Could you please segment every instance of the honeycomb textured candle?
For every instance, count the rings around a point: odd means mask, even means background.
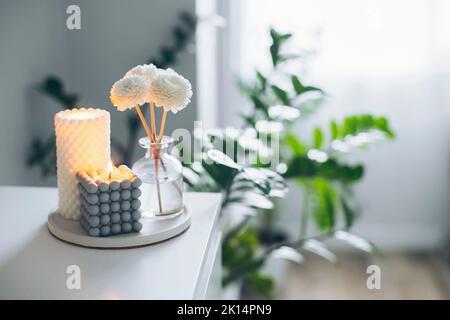
[[[110,113],[104,110],[88,108],[90,109],[81,108],[62,111],[57,113],[55,117],[56,148],[57,156],[57,176],[59,203],[58,212],[65,218],[76,220],[80,220],[80,202],[79,193],[77,187],[76,173],[80,171],[86,171],[92,169],[107,169],[110,158]]]

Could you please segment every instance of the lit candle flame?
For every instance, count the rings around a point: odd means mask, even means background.
[[[113,171],[114,165],[111,159],[108,163],[107,168],[107,172],[109,179],[111,179],[111,175]]]

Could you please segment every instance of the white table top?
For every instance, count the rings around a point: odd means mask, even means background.
[[[212,236],[215,229],[220,203],[220,194],[208,193],[185,193],[185,201],[192,209],[192,225],[186,232],[175,238],[162,243],[145,247],[129,249],[91,249],[74,246],[54,238],[47,230],[47,215],[57,208],[57,190],[53,188],[9,187],[0,187],[0,299],[189,299],[196,298],[197,287],[204,267],[207,252],[212,241]],[[66,272],[68,265],[78,265],[81,269],[81,290],[67,290],[66,281],[69,276]]]

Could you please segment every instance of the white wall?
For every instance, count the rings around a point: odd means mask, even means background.
[[[40,179],[38,169],[30,171],[23,165],[32,134],[37,134],[45,136],[53,130],[53,114],[58,109],[55,103],[30,88],[51,73],[62,77],[70,91],[80,93],[82,97],[80,105],[101,107],[111,112],[112,118],[112,135],[124,140],[126,115],[115,111],[109,101],[109,90],[113,82],[119,79],[132,66],[143,63],[156,54],[161,45],[171,44],[171,29],[177,23],[178,15],[183,9],[195,14],[195,0],[132,0],[128,1],[110,0],[83,1],[34,0],[18,1],[0,0],[0,97],[0,109],[2,113],[0,117],[0,185],[54,185],[54,178],[44,181]],[[166,132],[170,133],[173,128],[182,127],[190,129],[196,116],[196,97],[195,90],[191,106],[175,117],[169,116]],[[173,67],[190,80],[194,88],[196,87],[195,74],[195,55],[183,52],[179,57],[179,63]],[[78,4],[81,9],[81,30],[66,30],[66,7],[71,4]]]
[[[197,79],[198,87],[202,89],[197,93],[198,109],[198,117],[202,122],[203,129],[214,128],[218,127],[219,111],[217,107],[218,103],[218,94],[220,91],[218,87],[219,74],[218,39],[218,32],[217,27],[207,21],[216,16],[217,10],[217,0],[196,0],[196,14],[198,18],[196,33],[196,57],[199,62],[197,65]]]

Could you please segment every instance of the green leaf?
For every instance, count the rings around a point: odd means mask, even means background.
[[[303,155],[301,156],[297,156],[292,158],[288,165],[288,169],[284,175],[285,178],[304,177],[311,177],[317,175],[317,163]]]
[[[276,43],[280,44],[284,42],[290,38],[291,36],[292,38],[292,33],[288,33],[284,34],[278,32],[273,28],[271,28],[270,31],[270,35],[272,39],[273,42]]]
[[[338,139],[339,137],[339,129],[337,124],[334,120],[330,122],[331,139],[332,141]]]
[[[212,149],[207,151],[207,156],[213,161],[223,165],[237,170],[242,170],[241,166],[234,161],[227,155],[220,151],[216,149]]]
[[[238,236],[240,232],[244,232],[242,231],[250,225],[248,223],[250,218],[248,217],[247,217],[243,219],[237,224],[228,229],[224,236],[222,240],[222,245],[228,245],[230,240]]]
[[[256,92],[255,93],[255,88],[251,85],[238,78],[237,80],[237,84],[240,91],[245,95],[251,98]]]
[[[300,116],[300,111],[296,108],[284,105],[274,105],[269,108],[269,115],[272,120],[279,121],[288,121],[292,122]]]
[[[271,86],[272,90],[276,96],[282,103],[286,105],[290,105],[290,100],[287,92],[275,85],[273,85]]]
[[[343,179],[343,171],[342,169],[344,165],[340,165],[335,159],[331,158],[324,162],[325,163],[319,164],[317,166],[317,174],[328,179]]]
[[[313,135],[314,139],[313,145],[315,149],[319,149],[322,147],[324,140],[324,136],[320,128],[315,128],[314,131]]]
[[[308,99],[302,102],[298,105],[297,106],[301,112],[304,117],[311,114],[319,109],[323,104],[325,100],[325,96],[320,96],[318,97],[308,98]]]
[[[273,207],[273,202],[267,197],[259,193],[252,192],[250,191],[244,192],[246,193],[239,192],[239,195],[235,197],[231,195],[228,201],[230,203],[238,203],[244,205],[248,207],[260,209],[272,209]]]
[[[306,147],[294,134],[290,133],[286,133],[285,137],[284,138],[286,142],[289,146],[294,155],[304,155],[306,152]]]
[[[235,186],[246,185],[250,184],[254,189],[255,187],[264,194],[267,198],[276,197],[282,197],[287,193],[288,189],[286,183],[281,175],[271,170],[264,168],[255,168],[249,167],[244,169],[244,172],[237,175],[233,183],[232,189],[235,190]]]
[[[344,119],[343,134],[343,136],[351,135],[355,135],[358,132],[357,119],[355,116],[349,116]]]
[[[278,64],[284,60],[282,56],[280,54],[280,48],[282,44],[292,36],[293,35],[289,33],[285,34],[278,33],[275,29],[271,28],[270,31],[270,35],[272,39],[272,43],[270,47],[270,52],[272,60],[273,65],[275,68]]]
[[[280,43],[281,42],[285,42],[283,41],[287,40],[292,37],[292,33],[288,33],[286,34],[279,34]]]
[[[294,89],[297,95],[300,95],[307,92],[314,91],[318,91],[323,93],[323,90],[319,88],[311,86],[305,86],[300,82],[299,78],[295,75],[291,75],[291,82]]]
[[[241,192],[244,191],[252,191],[255,186],[251,182],[245,181],[240,181],[236,183],[234,181],[231,188],[231,194],[232,194],[237,191]]]
[[[203,167],[208,174],[214,181],[218,186],[224,190],[231,183],[232,179],[233,170],[232,169],[225,166],[220,165],[216,163],[210,164],[204,161],[203,160],[202,165]]]
[[[270,52],[272,60],[273,66],[276,67],[279,62],[280,59],[279,54],[279,46],[278,42],[273,42],[271,46],[270,47]]]
[[[328,179],[341,181],[345,183],[353,183],[361,179],[364,174],[364,167],[361,165],[352,165],[354,166],[340,164],[335,159],[331,158],[321,164],[311,159],[304,155],[299,155],[292,158],[288,165],[288,168],[283,178],[310,178],[319,176]]]
[[[270,253],[271,258],[288,260],[296,263],[299,264],[303,263],[304,259],[304,257],[296,250],[291,247],[287,246],[283,246],[274,250]]]
[[[253,127],[254,127],[256,123],[255,119],[256,118],[251,115],[248,115],[241,113],[240,116],[245,122],[248,126]]]
[[[264,275],[259,273],[251,273],[248,278],[248,282],[250,287],[252,291],[257,293],[263,297],[263,298],[270,299],[272,296],[273,291],[275,284],[275,283],[272,277],[268,275]]]
[[[369,130],[373,128],[374,126],[374,118],[371,114],[360,115],[360,122],[359,120],[360,125],[359,126],[361,130]]]
[[[266,115],[268,116],[268,110],[269,106],[258,97],[256,96],[252,96],[251,98],[253,102],[255,109],[260,110]]]
[[[317,199],[316,204],[312,207],[312,212],[314,220],[318,229],[326,231],[330,230],[334,227],[335,223],[335,212],[336,194],[332,185],[326,180],[322,178],[315,178],[312,184],[314,195]]]
[[[256,76],[259,82],[261,87],[261,91],[264,91],[266,87],[267,83],[267,78],[264,76],[258,71],[256,71]]]
[[[223,243],[222,248],[222,258],[224,267],[231,268],[235,268],[243,265],[251,261],[254,257],[259,246],[259,242],[257,232],[252,226],[248,225],[244,227],[240,227],[240,230],[229,238],[226,235],[227,241]]]
[[[361,165],[356,165],[354,166],[344,166],[340,168],[342,180],[345,182],[354,182],[359,180],[363,177],[364,173],[364,167]]]
[[[323,243],[319,241],[314,239],[306,240],[302,247],[306,250],[322,257],[332,263],[337,263],[338,260],[336,255],[327,248]]]
[[[360,115],[353,115],[345,117],[342,124],[342,129],[338,136],[339,138],[343,138],[349,135],[354,136],[360,133],[364,132],[368,132],[372,130],[376,130],[380,131],[385,134],[386,138],[393,139],[395,136],[394,132],[390,129],[388,121],[386,117],[379,117],[377,118],[369,114],[362,114]],[[336,128],[331,127],[331,134],[334,135],[334,131]],[[339,127],[337,123],[335,127]]]
[[[390,129],[389,124],[389,123],[386,117],[380,117],[375,120],[375,125],[380,131],[384,132],[389,139],[393,139],[395,136],[394,132]]]
[[[352,234],[348,232],[339,230],[334,233],[334,237],[345,242],[346,242],[356,248],[369,253],[379,253],[379,251],[373,243],[359,236]]]
[[[301,94],[303,92],[303,88],[304,88],[299,79],[296,75],[292,75],[291,78],[291,82],[295,91],[297,94]]]
[[[209,175],[215,182],[219,186],[224,189],[229,186],[236,173],[242,168],[229,157],[220,151],[215,149],[212,149],[207,151],[207,156],[211,160],[204,159],[202,161],[202,166]],[[209,161],[213,160],[213,162]]]
[[[346,228],[350,228],[353,224],[357,215],[355,211],[350,207],[345,198],[342,197],[341,200],[344,216],[345,224]]]

